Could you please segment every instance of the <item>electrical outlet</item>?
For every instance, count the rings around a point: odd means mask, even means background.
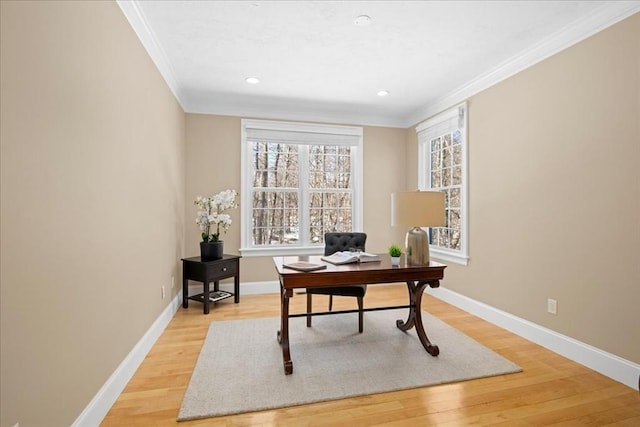
[[[175,285],[175,276],[172,276],[171,279],[171,289],[173,289]]]
[[[557,314],[557,301],[554,299],[549,298],[547,302],[547,309],[548,313],[553,314]]]
[[[163,285],[161,288],[162,299],[166,298],[165,297],[165,288]]]

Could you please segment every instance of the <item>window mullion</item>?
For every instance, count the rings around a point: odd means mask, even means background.
[[[309,146],[305,145],[300,145],[298,148],[299,162],[298,166],[299,178],[298,198],[299,204],[298,208],[299,216],[299,232],[300,240],[305,245],[310,244],[310,227],[309,208],[310,204],[309,199]]]

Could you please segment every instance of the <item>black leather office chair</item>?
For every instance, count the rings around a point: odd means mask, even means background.
[[[332,310],[333,295],[356,297],[359,310],[359,332],[363,333],[363,301],[366,291],[367,285],[349,286],[325,288],[306,288],[307,300],[307,314],[312,311],[312,294],[329,295],[329,311]],[[365,244],[367,236],[366,233],[358,232],[332,232],[330,233],[325,233],[324,239],[325,243],[325,250],[324,255],[327,256],[339,251],[348,251],[354,249],[365,250]],[[307,315],[307,327],[311,327],[311,320],[312,316]]]

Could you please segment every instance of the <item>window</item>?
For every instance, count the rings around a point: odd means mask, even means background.
[[[445,205],[446,227],[433,227],[430,231],[430,252],[434,257],[466,265],[468,261],[467,226],[467,168],[466,107],[465,103],[444,112],[424,122],[417,126],[419,162],[418,185],[421,190],[441,191],[445,193]]]
[[[321,253],[324,246],[324,232],[360,231],[362,223],[362,128],[300,123],[278,122],[244,119],[242,123],[242,207],[241,211],[242,231],[242,255],[312,254]]]

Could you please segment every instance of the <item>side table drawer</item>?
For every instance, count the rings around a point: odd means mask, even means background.
[[[238,260],[237,259],[233,260],[230,260],[217,263],[213,269],[212,267],[208,273],[211,280],[215,280],[234,276],[238,274],[239,266]]]

